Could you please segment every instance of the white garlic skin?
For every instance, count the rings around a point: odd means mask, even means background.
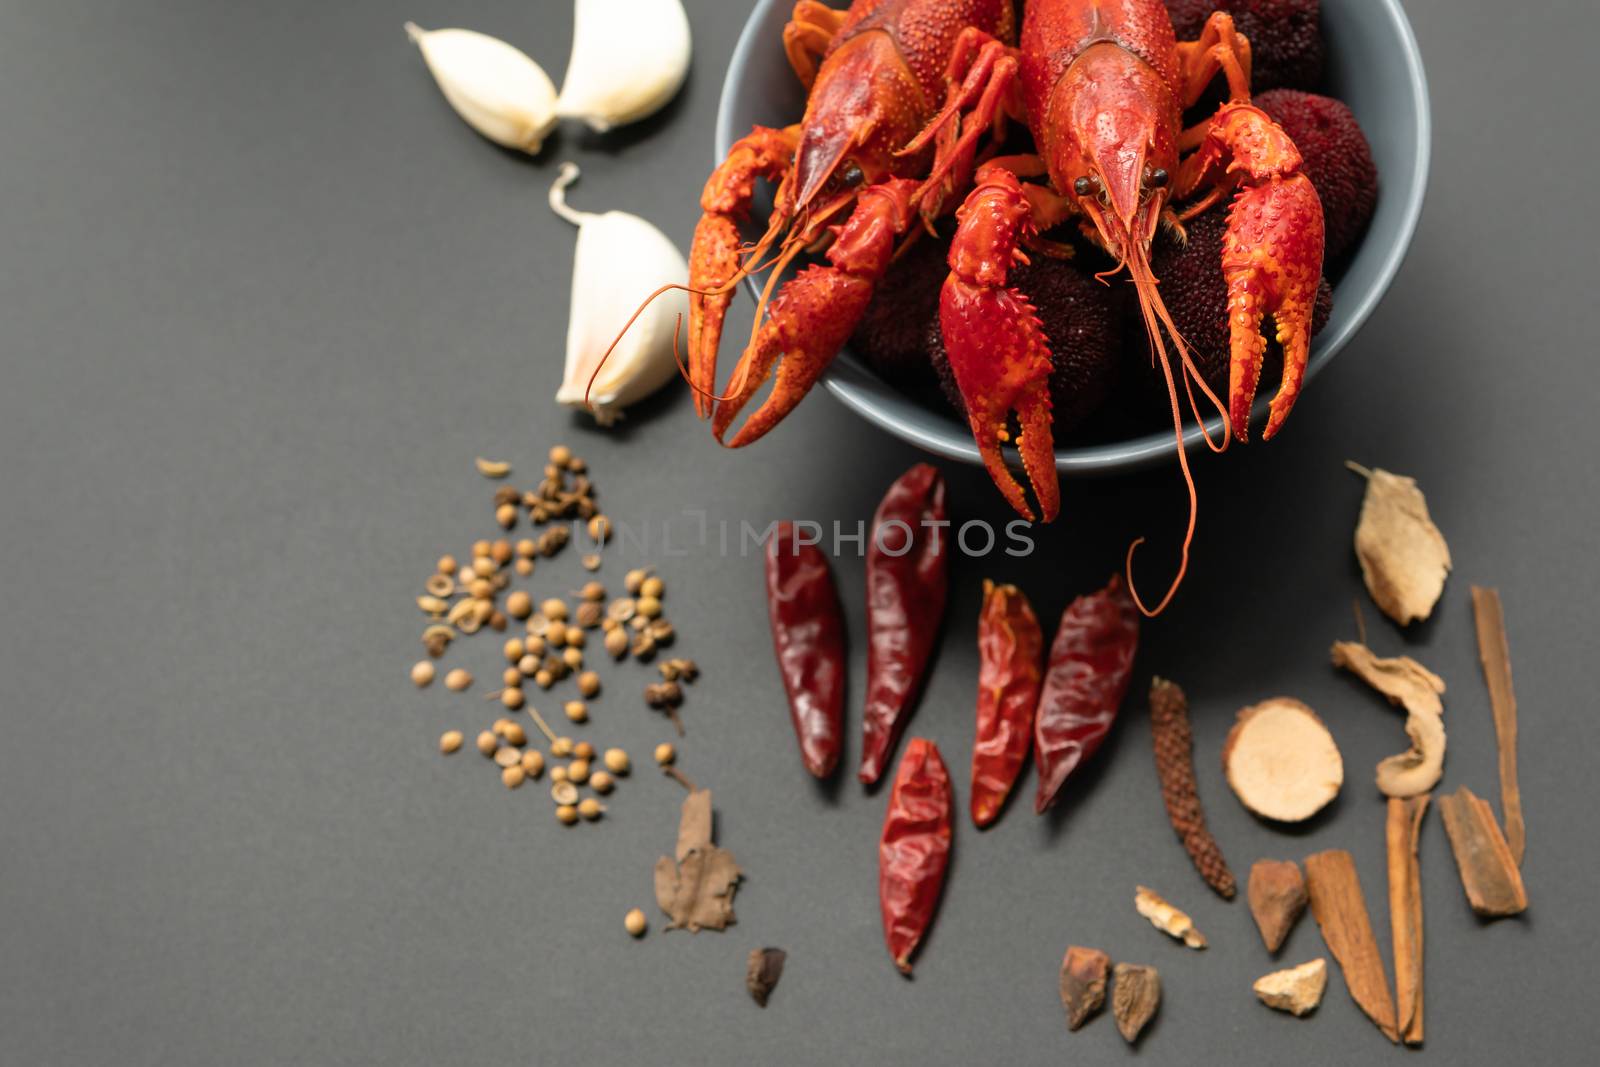
[[[680,0],[575,0],[575,21],[572,54],[556,106],[559,116],[582,119],[598,133],[639,120],[659,110],[677,93],[686,78],[691,55],[690,26]]]
[[[415,42],[447,101],[463,120],[488,139],[505,147],[536,155],[558,120],[556,109],[557,92],[550,78],[534,60],[508,43],[475,31],[454,28],[427,32],[409,21],[405,27],[410,38]]]
[[[612,425],[627,407],[645,398],[678,376],[678,362],[673,350],[674,333],[687,318],[687,294],[680,290],[664,292],[642,311],[618,342],[618,335],[644,300],[664,285],[688,285],[688,265],[681,251],[655,226],[641,217],[620,210],[597,213],[578,212],[566,207],[562,190],[577,177],[577,168],[568,162],[550,193],[551,207],[579,227],[574,260],[565,368],[556,399],[561,404],[589,410],[601,426]],[[590,387],[595,366],[613,341],[617,343]]]

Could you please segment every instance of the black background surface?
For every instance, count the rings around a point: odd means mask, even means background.
[[[661,117],[602,139],[568,127],[537,161],[494,150],[448,112],[400,23],[468,26],[515,41],[559,77],[571,40],[567,4],[494,0],[247,4],[63,2],[0,7],[0,276],[5,371],[0,393],[0,538],[7,608],[0,621],[0,1058],[12,1064],[391,1063],[1116,1062],[1127,1054],[1109,1019],[1068,1037],[1054,987],[1062,949],[1074,941],[1161,968],[1167,997],[1138,1054],[1145,1062],[1344,1063],[1388,1048],[1333,976],[1323,1008],[1303,1022],[1263,1009],[1248,985],[1271,968],[1242,901],[1226,905],[1206,891],[1165,823],[1140,698],[1050,819],[1017,805],[984,835],[962,820],[941,916],[910,983],[894,973],[880,940],[875,845],[885,795],[816,788],[799,768],[770,653],[757,559],[655,548],[681,644],[706,672],[685,709],[684,769],[716,791],[720,837],[749,872],[729,933],[662,934],[649,869],[674,838],[679,787],[646,770],[622,784],[603,825],[562,829],[540,786],[507,793],[476,754],[435,755],[438,733],[486,726],[496,706],[406,682],[420,627],[411,599],[436,556],[494,532],[474,455],[504,456],[530,481],[549,445],[566,441],[589,460],[611,515],[687,535],[696,521],[861,520],[916,454],[818,394],[755,449],[718,450],[678,387],[609,434],[555,406],[574,232],[543,204],[560,159],[583,164],[575,206],[640,212],[687,248],[711,151],[712,117],[744,5],[690,2],[697,59],[687,88]],[[1503,589],[1521,707],[1530,913],[1485,928],[1466,909],[1440,822],[1424,827],[1428,1058],[1448,1063],[1571,1062],[1599,1036],[1594,1009],[1595,495],[1593,5],[1430,1],[1409,4],[1428,66],[1436,120],[1432,190],[1409,261],[1362,334],[1307,392],[1280,440],[1200,462],[1202,509],[1193,573],[1172,611],[1146,630],[1134,691],[1158,671],[1193,695],[1202,795],[1232,866],[1336,846],[1353,850],[1387,956],[1382,815],[1370,768],[1404,743],[1399,717],[1326,664],[1359,593],[1379,653],[1412,652],[1447,678],[1448,788],[1466,784],[1498,803],[1491,719],[1475,656],[1468,583]],[[1022,582],[1045,619],[1118,568],[1129,538],[1150,532],[1148,583],[1174,550],[1184,499],[1171,469],[1131,479],[1065,484],[1063,517],[1032,556],[959,562],[943,651],[913,730],[939,741],[965,799],[980,579]],[[1344,750],[1348,783],[1334,811],[1299,834],[1272,830],[1243,812],[1217,773],[1219,746],[1238,706],[1285,692],[1320,709]],[[1366,603],[1349,543],[1363,484],[1341,466],[1347,457],[1418,477],[1457,562],[1434,621],[1402,636]],[[666,731],[635,697],[648,672],[636,667],[609,686],[585,735],[645,757]],[[1192,954],[1151,929],[1130,906],[1135,882],[1154,885],[1192,912],[1213,947]],[[742,989],[745,954],[764,943],[789,949],[788,972],[765,1012]],[[981,471],[946,464],[955,519],[1007,518]],[[859,704],[864,668],[861,560],[836,565],[853,639],[851,706]],[[536,592],[573,589],[582,574],[571,552],[535,575]],[[480,638],[449,655],[492,681],[499,642]],[[1283,965],[1326,953],[1308,920],[1282,951]],[[637,904],[653,917],[641,944],[622,934],[621,915]]]

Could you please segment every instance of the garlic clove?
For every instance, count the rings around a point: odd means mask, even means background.
[[[685,257],[659,229],[641,217],[617,210],[597,214],[573,210],[565,202],[564,191],[580,174],[575,164],[564,163],[549,195],[551,209],[579,228],[574,262],[565,368],[556,400],[565,405],[590,410],[601,426],[613,424],[623,409],[656,391],[679,374],[673,343],[680,320],[687,312],[687,295],[681,289],[661,293],[640,311],[640,303],[666,285],[686,286],[688,273]]]
[[[686,78],[691,54],[690,26],[680,0],[575,0],[575,21],[572,53],[556,107],[559,116],[581,119],[599,133],[643,118],[660,109],[676,94]]]
[[[557,122],[555,85],[541,67],[523,52],[499,39],[465,29],[424,30],[409,21],[405,25],[408,36],[415,42],[447,101],[462,118],[483,136],[505,147],[536,154]]]

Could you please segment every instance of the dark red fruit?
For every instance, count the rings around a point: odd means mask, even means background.
[[[948,235],[935,238],[925,234],[893,264],[879,284],[851,340],[851,349],[883,378],[902,385],[932,378],[927,341],[929,324],[937,321],[940,289],[947,275]]]
[[[1322,201],[1326,227],[1326,260],[1336,262],[1352,249],[1370,221],[1378,194],[1378,176],[1369,145],[1350,109],[1342,102],[1326,96],[1280,88],[1257,96],[1254,102],[1285,129],[1302,154],[1304,169]]]
[[[1309,90],[1320,86],[1324,65],[1324,49],[1320,23],[1320,0],[1165,0],[1179,41],[1198,39],[1209,15],[1218,10],[1232,14],[1236,29],[1249,39],[1252,57],[1252,93],[1283,87]]]
[[[1188,242],[1183,246],[1163,235],[1153,248],[1152,265],[1163,300],[1206,383],[1226,400],[1230,360],[1230,344],[1226,286],[1221,267],[1221,250],[1228,217],[1224,210],[1214,210],[1187,223]],[[1167,388],[1160,368],[1151,366],[1141,319],[1137,334],[1130,332],[1126,356],[1133,387],[1131,401],[1158,414],[1167,413]],[[1320,283],[1312,321],[1313,336],[1324,327],[1332,309],[1332,291],[1325,277]],[[1265,360],[1260,389],[1269,396],[1281,370],[1281,352],[1274,342]],[[1180,382],[1176,353],[1168,346],[1176,384]],[[1208,403],[1196,393],[1200,405]]]
[[[1053,367],[1050,383],[1055,430],[1059,433],[1070,431],[1101,406],[1119,376],[1118,363],[1122,347],[1122,314],[1115,290],[1094,280],[1090,269],[1071,260],[1065,261],[1038,254],[1027,264],[1010,271],[1009,282],[1033,302],[1050,344]],[[964,413],[966,408],[954,380],[936,316],[926,335],[926,348],[945,394],[957,411]]]

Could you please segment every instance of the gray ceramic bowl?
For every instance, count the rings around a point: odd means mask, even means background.
[[[1356,333],[1385,293],[1405,254],[1418,220],[1427,181],[1431,126],[1427,89],[1419,50],[1399,0],[1321,0],[1328,59],[1325,90],[1348,104],[1365,130],[1380,174],[1381,192],[1372,224],[1336,286],[1333,314],[1313,344],[1306,378],[1314,377]],[[733,143],[757,124],[782,126],[799,120],[805,97],[785,58],[780,35],[793,6],[791,0],[758,0],[734,51],[723,90],[716,126],[716,158],[719,162]],[[892,433],[938,455],[978,464],[979,457],[967,426],[948,409],[923,404],[886,383],[846,349],[823,378],[827,388],[849,408]],[[1172,434],[1158,432],[1123,440],[1056,450],[1056,466],[1062,473],[1105,473],[1133,470],[1173,458]],[[1199,426],[1189,426],[1185,440],[1191,449],[1201,442]],[[1268,399],[1259,399],[1253,420],[1263,420]],[[1220,416],[1208,423],[1213,434],[1220,432]]]

